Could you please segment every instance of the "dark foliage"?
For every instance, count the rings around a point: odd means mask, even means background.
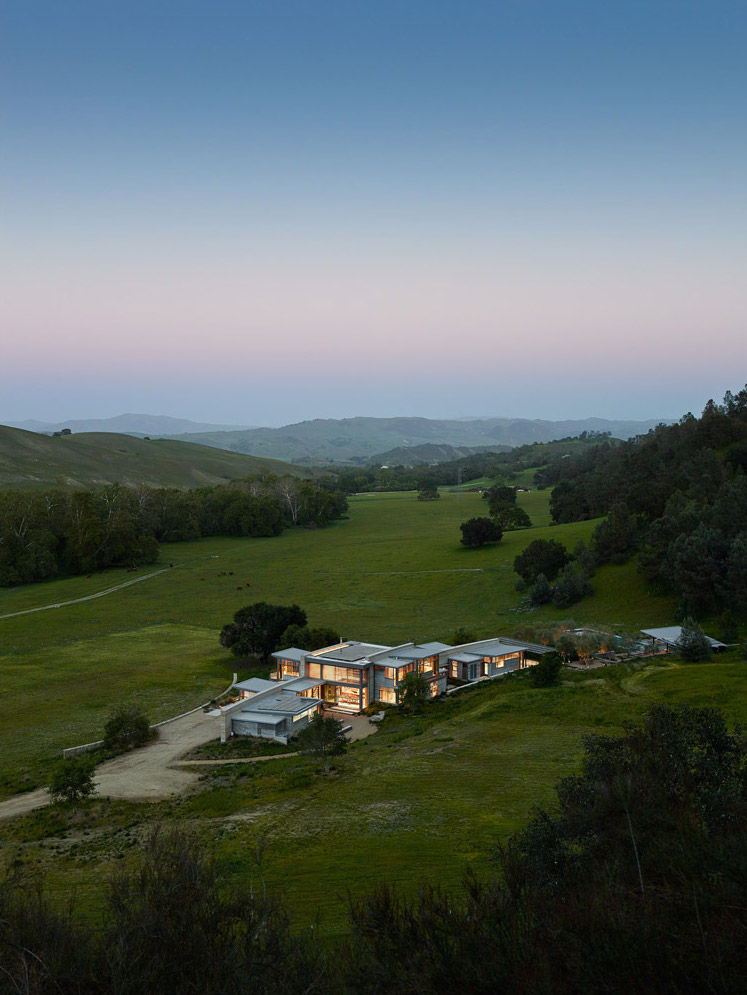
[[[319,713],[298,733],[295,741],[300,751],[307,753],[323,761],[326,768],[329,757],[342,755],[346,750],[348,745],[341,721]]]
[[[123,705],[116,708],[105,724],[104,733],[104,748],[108,750],[127,750],[142,746],[157,735],[157,730],[151,728],[149,718],[141,709],[134,705]]]
[[[553,461],[535,475],[539,485],[554,485],[550,509],[556,522],[569,522],[608,514],[607,521],[597,527],[592,541],[596,562],[621,562],[639,550],[639,569],[658,589],[678,595],[680,615],[710,615],[726,611],[747,612],[747,404],[747,387],[735,395],[728,392],[719,406],[710,400],[698,420],[689,413],[673,426],[660,426],[640,438],[616,445],[605,443]]]
[[[482,517],[477,517],[468,520],[460,525],[462,535],[461,543],[468,547],[480,547],[490,543],[500,542],[503,534],[499,525],[490,518]]]
[[[539,574],[544,574],[548,581],[553,581],[561,569],[571,559],[564,545],[556,540],[537,539],[530,543],[514,560],[514,569],[527,584],[532,584],[537,578]]]
[[[550,687],[559,684],[562,667],[562,660],[560,654],[556,652],[549,652],[541,655],[536,665],[530,669],[530,675],[532,683],[536,687]]]
[[[233,622],[224,626],[219,637],[221,645],[230,649],[234,655],[242,657],[257,655],[266,661],[278,645],[282,635],[292,625],[302,627],[306,625],[307,619],[306,613],[296,605],[284,606],[259,602],[240,609],[235,613]]]
[[[291,624],[282,634],[278,641],[277,648],[294,647],[311,651],[335,644],[339,641],[340,637],[333,629],[325,627],[311,627],[307,625]]]
[[[348,507],[344,495],[295,478],[267,477],[257,480],[184,492],[168,488],[108,486],[97,490],[76,492],[50,491],[29,493],[12,491],[0,492],[0,586],[23,584],[67,574],[89,573],[113,566],[136,566],[156,561],[160,543],[191,540],[206,536],[276,536],[286,527],[297,524],[322,526],[342,516]]]
[[[89,757],[82,755],[73,757],[61,761],[53,772],[49,787],[49,792],[53,800],[71,805],[75,808],[80,801],[89,797],[95,792],[94,777],[95,762]]]

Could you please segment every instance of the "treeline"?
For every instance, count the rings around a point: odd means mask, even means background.
[[[562,523],[609,515],[595,531],[592,544],[597,563],[622,562],[638,552],[640,570],[658,589],[677,595],[679,616],[747,611],[747,387],[735,395],[728,391],[720,405],[709,401],[699,419],[688,413],[678,424],[658,427],[644,436],[615,446],[605,443],[578,454],[554,460],[534,478],[539,486],[553,486],[550,505],[554,522]]]
[[[600,439],[608,439],[609,433],[584,432],[578,437],[570,437],[545,443],[526,444],[503,453],[484,452],[432,465],[409,467],[401,465],[382,467],[373,465],[354,469],[336,469],[337,486],[347,494],[374,491],[423,491],[440,486],[455,486],[485,477],[506,479],[529,468],[536,467],[561,457],[565,454],[596,445]],[[618,444],[617,440],[611,440],[610,447]]]
[[[165,488],[110,486],[84,491],[0,492],[0,587],[29,583],[59,576],[88,573],[114,566],[136,566],[153,562],[158,556],[159,544],[215,536],[275,536],[291,525],[323,526],[343,515],[348,507],[343,493],[295,478],[267,476],[261,479],[187,491]]]
[[[386,886],[350,904],[347,936],[340,942],[321,942],[311,929],[293,934],[283,905],[265,893],[261,844],[256,844],[254,880],[238,885],[224,881],[199,842],[180,833],[153,832],[138,860],[110,878],[99,927],[76,918],[68,902],[57,912],[18,864],[0,883],[0,992],[64,992],[69,995],[169,995],[173,992],[255,995],[420,993],[430,995],[452,992],[529,995],[551,992],[708,992],[731,995],[745,990],[744,898],[747,869],[744,745],[715,710],[658,706],[638,725],[619,737],[588,736],[580,772],[558,783],[556,810],[540,812],[495,855],[498,875],[483,880],[470,873],[460,894],[425,885],[413,900]]]

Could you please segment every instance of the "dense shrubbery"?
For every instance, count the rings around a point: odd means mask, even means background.
[[[744,979],[743,900],[747,867],[744,746],[714,709],[657,707],[620,737],[588,736],[580,772],[559,782],[557,810],[539,813],[497,853],[499,878],[485,881],[468,874],[461,895],[423,886],[416,899],[405,899],[389,886],[351,904],[349,937],[341,944],[320,944],[310,931],[291,934],[283,907],[265,895],[259,850],[256,885],[228,885],[197,843],[181,834],[153,833],[136,863],[110,880],[103,930],[95,930],[51,909],[39,892],[17,877],[0,880],[0,990],[32,992],[60,991],[104,995],[171,992],[334,993],[418,992],[428,995],[450,991],[531,995],[547,992],[742,992]]]
[[[639,550],[639,569],[659,589],[678,595],[680,615],[706,615],[728,610],[744,613],[747,607],[747,387],[734,395],[727,391],[721,406],[709,400],[699,420],[688,414],[676,425],[660,426],[640,438],[616,445],[607,443],[552,462],[536,474],[536,482],[543,486],[555,485],[550,499],[553,519],[560,523],[608,515],[595,531],[592,545],[597,563],[622,562]]]
[[[157,559],[159,543],[197,539],[204,536],[274,536],[290,525],[325,525],[344,514],[348,505],[344,495],[295,478],[269,478],[189,491],[164,488],[110,486],[90,491],[0,492],[0,586],[23,584],[67,574],[89,573],[111,566],[134,566],[153,562]]]

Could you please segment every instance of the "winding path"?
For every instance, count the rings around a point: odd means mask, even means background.
[[[67,601],[27,609],[2,615],[0,615],[0,620],[52,609],[56,609],[96,599],[123,589],[169,571],[173,568],[167,567],[132,579],[98,592]]]
[[[186,714],[159,727],[159,739],[147,745],[104,762],[96,769],[95,782],[99,797],[124,799],[134,801],[154,801],[184,793],[195,785],[200,767],[239,763],[255,763],[278,758],[278,756],[217,760],[200,760],[186,761],[178,759],[192,749],[217,738],[220,727],[215,715],[199,710]],[[0,803],[0,819],[20,816],[51,803],[46,787],[15,796]],[[363,738],[377,731],[377,727],[365,715],[345,717],[345,723],[351,727],[347,735],[351,741]],[[297,756],[296,752],[278,755],[283,758]]]

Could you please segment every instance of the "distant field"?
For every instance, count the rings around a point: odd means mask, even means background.
[[[0,621],[0,723],[6,795],[20,783],[31,786],[43,780],[49,759],[65,746],[97,739],[113,702],[125,699],[144,701],[155,719],[207,700],[226,685],[236,661],[218,647],[218,631],[239,607],[254,601],[301,604],[313,623],[331,626],[344,637],[396,643],[404,640],[448,639],[457,626],[466,626],[479,635],[506,634],[522,623],[571,616],[581,623],[635,628],[672,622],[671,601],[646,593],[633,565],[603,568],[594,580],[596,594],[570,610],[518,614],[512,559],[535,537],[554,537],[572,549],[579,538],[588,539],[595,522],[548,527],[547,491],[520,495],[520,501],[538,527],[506,534],[499,546],[469,551],[459,545],[459,522],[487,510],[479,494],[443,492],[440,501],[418,502],[414,493],[368,494],[350,499],[350,518],[322,530],[290,530],[272,539],[215,539],[162,546],[161,562],[141,574],[173,562],[175,569],[100,599]],[[133,578],[123,570],[0,591],[0,615],[78,598]]]
[[[262,872],[269,891],[283,894],[296,926],[313,924],[322,938],[344,931],[347,894],[360,895],[380,882],[395,882],[408,894],[427,881],[458,890],[468,866],[483,875],[491,872],[490,858],[497,845],[526,821],[534,805],[553,805],[556,780],[578,768],[583,733],[619,734],[622,721],[638,718],[655,700],[713,705],[723,708],[731,722],[747,720],[746,667],[736,660],[720,658],[714,663],[683,665],[672,659],[581,673],[565,672],[561,688],[533,689],[525,675],[485,684],[432,704],[421,719],[390,714],[377,734],[354,745],[329,777],[319,773],[314,762],[303,758],[271,761],[258,767],[213,768],[198,792],[175,801],[148,805],[95,803],[90,814],[71,827],[52,812],[31,815],[6,827],[6,845],[0,844],[0,861],[12,854],[51,871],[53,887],[62,902],[75,889],[87,914],[95,917],[109,871],[121,866],[150,824],[175,824],[197,834],[208,853],[216,855],[221,873],[260,885],[256,853],[263,852]]]

